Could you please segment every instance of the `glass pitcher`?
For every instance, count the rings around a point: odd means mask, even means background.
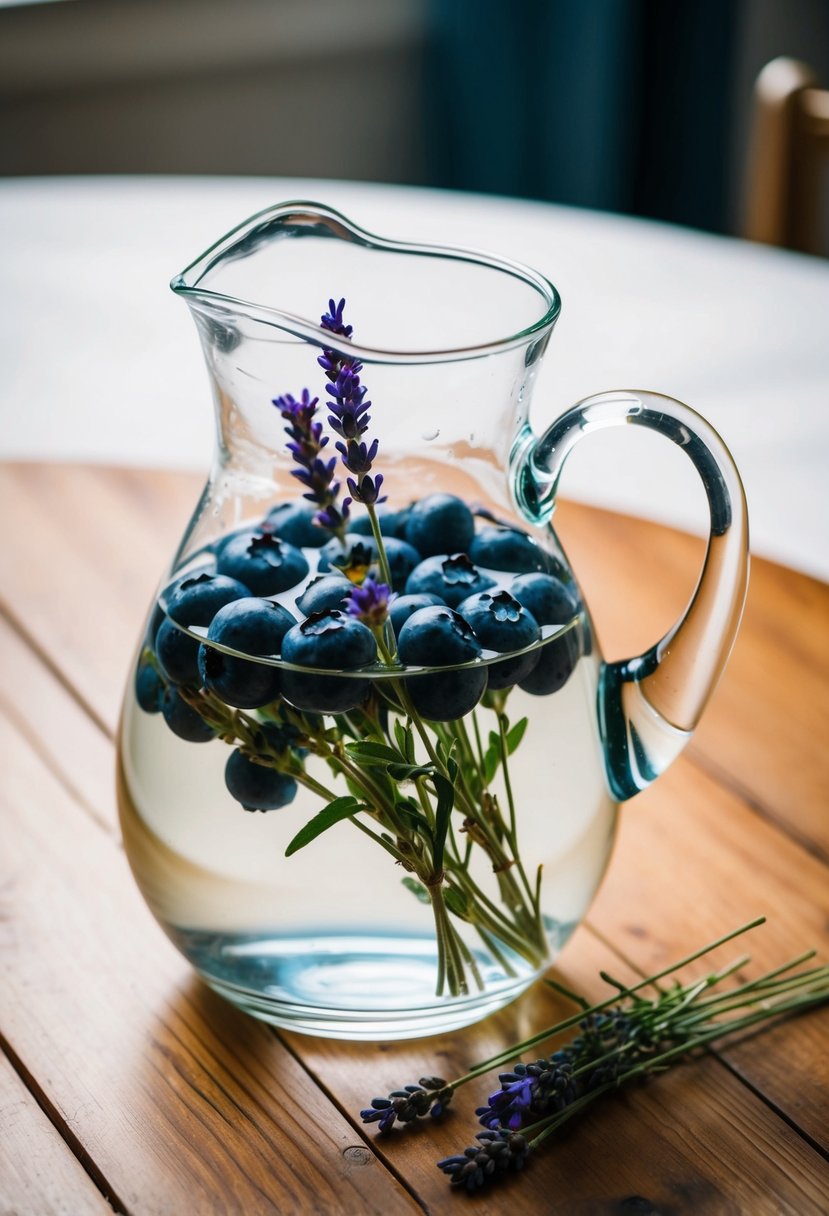
[[[531,390],[560,307],[557,291],[541,274],[499,257],[375,238],[324,205],[293,201],[260,213],[222,239],[172,282],[198,327],[214,396],[217,444],[207,485],[150,612],[126,692],[120,731],[118,784],[123,840],[139,888],[163,928],[208,984],[240,1007],[276,1025],[341,1038],[404,1038],[452,1030],[507,1004],[550,964],[586,912],[609,860],[619,803],[648,786],[684,747],[726,662],[739,622],[747,582],[747,522],[741,481],[723,442],[701,417],[677,401],[645,391],[604,392],[573,407],[538,438],[527,423]],[[594,429],[631,423],[655,429],[686,450],[703,480],[710,508],[710,540],[698,586],[682,619],[646,653],[623,662],[603,662],[577,580],[550,524],[562,467],[577,440]]]

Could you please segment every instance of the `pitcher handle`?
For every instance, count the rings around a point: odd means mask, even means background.
[[[687,743],[723,671],[735,639],[744,604],[748,579],[748,520],[743,485],[731,455],[715,429],[693,409],[675,399],[649,391],[621,390],[594,395],[581,401],[556,420],[539,439],[523,447],[517,484],[522,507],[538,521],[552,514],[562,469],[571,450],[586,433],[607,427],[630,424],[653,428],[684,449],[702,478],[710,509],[710,528],[707,550],[697,585],[684,614],[662,639],[640,656],[602,665],[598,697],[598,712],[608,779],[614,797],[622,801],[641,791],[663,772]]]

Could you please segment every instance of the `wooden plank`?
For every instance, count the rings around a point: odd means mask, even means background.
[[[112,1216],[113,1209],[95,1185],[19,1078],[4,1054],[0,1053],[0,1208],[4,1214],[23,1216],[29,1213],[39,1216]]]
[[[779,965],[806,949],[816,948],[822,960],[829,958],[829,869],[682,757],[660,783],[622,809],[619,839],[604,884],[589,913],[589,922],[644,974],[651,973],[680,955],[759,915],[767,915],[768,924],[753,933],[745,948],[754,959],[746,974]],[[827,1098],[829,1087],[829,1008],[789,1022],[784,1030],[786,1047],[771,1066],[761,1040],[733,1055],[742,1075],[816,1142],[829,1149]],[[734,958],[744,951],[734,947]]]
[[[766,561],[754,558],[745,613],[734,652],[687,754],[824,857],[829,859],[829,769],[825,739],[829,710],[829,586]],[[654,643],[678,618],[693,590],[705,545],[699,539],[652,523],[565,502],[555,519],[594,615],[606,656],[616,659],[638,653]]]
[[[114,766],[112,741],[91,718],[41,657],[34,652],[7,620],[0,616],[0,651],[3,657],[4,680],[0,694],[0,705],[25,736],[33,748],[91,814],[112,831],[117,832],[117,812],[114,788]]]
[[[171,559],[198,496],[197,481],[171,474],[33,464],[4,466],[0,471],[0,510],[4,518],[20,520],[20,526],[4,529],[0,548],[0,587],[7,612],[89,707],[99,722],[112,730],[117,719],[124,682],[146,613],[165,565]]]
[[[249,1019],[206,991],[153,923],[132,882],[122,851],[74,802],[9,721],[0,716],[0,750],[4,756],[5,875],[0,1025],[11,1050],[40,1085],[46,1100],[87,1153],[119,1205],[133,1214],[241,1212],[378,1213],[419,1211],[416,1204],[386,1170],[373,1166],[358,1136],[266,1026]]]
[[[739,1084],[714,1057],[676,1066],[671,1072],[603,1101],[548,1143],[523,1174],[476,1202],[476,1211],[557,1214],[644,1212],[749,1212],[753,1215],[824,1213],[823,1162],[768,1106]],[[573,1012],[573,1006],[538,986],[515,1005],[476,1028],[418,1043],[382,1044],[373,1061],[358,1060],[351,1045],[285,1035],[306,1064],[348,1113],[357,1111],[375,1097],[434,1071],[447,1077],[460,1075],[476,1061]],[[449,1199],[447,1182],[434,1162],[471,1144],[479,1128],[473,1112],[499,1084],[492,1078],[472,1082],[458,1092],[452,1114],[437,1124],[429,1119],[415,1127],[373,1137],[372,1148],[414,1183],[428,1210],[441,1211]],[[597,975],[603,966],[624,981],[633,975],[607,947],[582,928],[556,970],[564,985],[597,999],[609,994]],[[552,1050],[552,1044],[539,1049],[538,1055]]]

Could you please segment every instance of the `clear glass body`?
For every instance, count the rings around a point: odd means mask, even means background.
[[[213,391],[217,429],[216,457],[200,504],[162,580],[139,647],[138,671],[153,665],[161,627],[206,644],[207,622],[172,619],[170,587],[222,570],[222,547],[231,533],[260,527],[273,508],[302,501],[275,397],[308,389],[324,398],[325,378],[316,360],[325,348],[358,361],[373,405],[367,439],[380,443],[373,471],[383,473],[387,510],[405,511],[436,494],[451,495],[473,513],[476,542],[487,528],[519,533],[534,555],[530,567],[509,560],[475,561],[494,595],[511,591],[524,570],[547,573],[568,591],[570,611],[545,621],[525,651],[556,676],[505,685],[494,677],[500,652],[484,646],[474,659],[410,666],[393,657],[394,638],[380,626],[377,645],[391,647],[384,660],[336,670],[340,681],[364,689],[355,711],[301,717],[289,697],[286,673],[301,671],[278,653],[223,648],[225,654],[278,673],[280,691],[271,703],[242,711],[208,698],[197,680],[178,690],[191,706],[216,715],[209,740],[196,743],[174,731],[133,674],[127,683],[119,741],[118,794],[125,847],[138,885],[164,930],[211,986],[248,1012],[277,1024],[332,1037],[381,1039],[426,1035],[468,1024],[513,999],[548,965],[583,917],[608,863],[617,805],[608,776],[608,729],[600,709],[607,676],[575,577],[551,527],[541,475],[530,486],[526,468],[536,443],[526,423],[530,392],[560,305],[554,287],[531,270],[475,254],[402,245],[374,238],[318,204],[285,204],[242,224],[174,281],[197,323]],[[292,771],[298,788],[286,805],[263,814],[247,813],[225,785],[229,757],[264,723],[288,721],[304,730],[303,745],[255,761]],[[463,684],[471,669],[488,673],[476,704],[436,722],[412,711],[419,682],[435,674]],[[362,810],[341,817],[288,857],[288,846],[326,804],[356,794]],[[393,748],[410,737],[409,772],[355,760],[361,740]],[[320,548],[299,545],[308,568],[289,588],[266,594],[302,621],[296,601],[316,575]],[[688,733],[659,720],[649,770],[655,775],[678,750]],[[330,295],[345,296],[354,339],[319,329]],[[393,589],[407,591],[405,574]]]

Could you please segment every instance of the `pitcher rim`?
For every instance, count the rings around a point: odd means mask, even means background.
[[[561,297],[553,283],[544,275],[522,262],[484,250],[467,247],[402,241],[381,237],[364,229],[333,208],[311,200],[290,200],[263,208],[227,232],[171,279],[169,288],[189,305],[200,302],[227,307],[318,346],[335,346],[368,363],[423,363],[460,361],[499,353],[530,342],[551,331],[561,311]],[[285,221],[290,218],[326,220],[343,228],[354,242],[382,251],[451,259],[483,266],[519,278],[538,293],[547,304],[546,310],[536,321],[507,337],[460,347],[402,351],[370,346],[344,338],[321,329],[319,323],[281,309],[200,287],[198,282],[236,246],[265,222]]]

